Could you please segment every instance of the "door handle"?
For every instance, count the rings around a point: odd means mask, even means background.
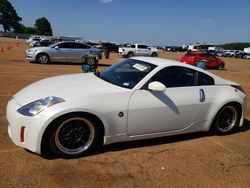
[[[199,94],[200,92],[200,102],[204,102],[205,100],[205,93],[203,89],[200,89]]]

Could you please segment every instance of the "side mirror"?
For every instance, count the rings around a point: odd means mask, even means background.
[[[166,90],[166,86],[163,84],[157,81],[156,81],[149,83],[148,88],[149,90],[156,91],[164,92]]]
[[[57,46],[55,46],[55,49],[59,49],[59,47]]]

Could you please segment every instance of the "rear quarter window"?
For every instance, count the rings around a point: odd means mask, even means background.
[[[214,85],[215,84],[214,79],[210,76],[201,72],[198,72],[198,85],[201,85],[199,86],[204,85]]]

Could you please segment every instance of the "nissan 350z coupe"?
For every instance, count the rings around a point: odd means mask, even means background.
[[[246,94],[239,84],[221,78],[206,71],[193,66],[170,60],[147,57],[139,57],[126,59],[110,67],[99,73],[88,73],[65,75],[48,78],[34,83],[23,89],[13,96],[8,103],[7,107],[8,131],[10,137],[15,144],[36,153],[41,154],[44,148],[48,148],[57,156],[69,158],[76,157],[86,154],[95,149],[99,143],[108,144],[118,142],[128,141],[188,133],[192,132],[213,130],[217,134],[230,134],[237,126],[242,126],[246,107]]]

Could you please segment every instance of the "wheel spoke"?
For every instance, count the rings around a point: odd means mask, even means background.
[[[60,125],[56,132],[55,139],[58,149],[65,153],[70,154],[74,154],[79,153],[89,148],[93,141],[94,137],[94,129],[92,124],[87,120],[83,118],[76,117],[68,120],[67,120]]]
[[[218,117],[217,122],[218,129],[222,132],[227,132],[231,130],[232,130],[236,123],[237,119],[237,113],[235,108],[231,106],[227,106],[223,108],[220,112]]]

